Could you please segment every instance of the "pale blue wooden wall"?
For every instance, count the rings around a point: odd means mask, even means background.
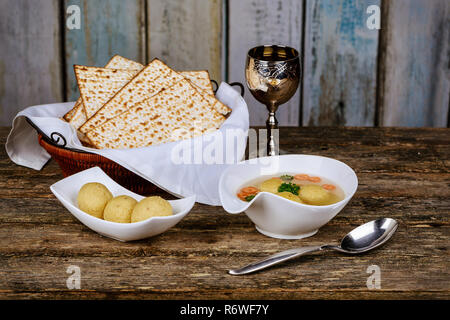
[[[450,73],[449,51],[450,33],[450,1],[442,0],[223,0],[1,0],[0,6],[0,125],[10,125],[13,117],[18,111],[30,105],[77,99],[78,94],[73,72],[73,64],[103,66],[113,54],[118,54],[145,63],[154,57],[159,57],[178,70],[197,69],[208,69],[214,79],[242,82],[246,51],[252,46],[265,43],[279,43],[293,46],[302,52],[303,84],[290,102],[280,108],[278,116],[281,125],[326,126],[423,126],[446,127],[449,119]],[[245,98],[249,106],[252,125],[264,125],[266,110],[247,92]],[[77,5],[81,10],[81,30],[70,30],[65,27],[66,10],[69,5]],[[381,6],[381,30],[369,30],[365,24],[369,15],[366,11],[369,5]]]
[[[138,0],[102,0],[98,1],[64,0],[64,7],[66,8],[70,5],[77,5],[81,10],[81,29],[72,29],[64,28],[64,43],[66,86],[67,99],[72,101],[78,99],[77,86],[74,75],[73,68],[73,64],[104,66],[113,55],[118,54],[143,63],[145,62],[145,32],[141,32],[145,29],[145,2]]]
[[[375,122],[378,43],[379,32],[376,28],[372,30],[367,27],[366,22],[370,15],[365,12],[370,5],[380,5],[381,0],[364,0],[356,1],[334,0],[311,0],[306,2],[303,97],[303,110],[302,125],[315,125],[373,126]]]

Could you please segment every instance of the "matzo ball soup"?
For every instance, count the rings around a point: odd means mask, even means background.
[[[345,199],[345,192],[334,182],[322,177],[299,173],[285,173],[272,176],[262,176],[248,182],[241,188],[237,191],[237,197],[243,201],[250,201],[260,192],[269,192],[293,201],[305,204],[320,206],[333,204]]]

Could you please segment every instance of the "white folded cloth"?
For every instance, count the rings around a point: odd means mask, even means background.
[[[220,205],[218,190],[218,184],[221,173],[231,164],[239,162],[244,158],[249,124],[249,116],[247,106],[241,95],[226,83],[221,83],[216,95],[218,99],[232,109],[232,113],[218,131],[195,138],[148,147],[129,149],[96,149],[84,147],[80,142],[74,128],[60,118],[73,107],[74,102],[42,105],[30,107],[18,113],[13,121],[13,125],[6,142],[6,151],[11,160],[17,164],[38,170],[42,168],[51,156],[38,143],[36,130],[27,122],[26,117],[30,120],[43,132],[49,137],[54,132],[60,133],[65,139],[67,143],[66,147],[83,150],[101,155],[117,163],[177,197],[185,197],[195,194],[198,202],[210,205]]]

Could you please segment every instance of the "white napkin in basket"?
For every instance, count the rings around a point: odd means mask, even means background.
[[[247,106],[243,98],[231,87],[227,83],[222,83],[217,92],[216,97],[233,110],[231,114],[218,131],[197,138],[163,144],[162,145],[131,149],[93,149],[82,146],[73,128],[66,122],[59,118],[74,106],[74,102],[43,105],[30,107],[18,113],[13,122],[13,126],[5,146],[10,159],[17,164],[40,170],[51,157],[38,143],[36,130],[26,121],[25,116],[29,119],[42,131],[48,136],[53,132],[57,132],[64,136],[67,142],[67,147],[83,150],[99,154],[110,159],[163,189],[179,197],[185,197],[195,194],[198,202],[210,205],[220,205],[218,190],[218,183],[221,174],[230,164],[240,162],[244,158],[249,122],[249,116]],[[185,161],[190,151],[190,161]]]

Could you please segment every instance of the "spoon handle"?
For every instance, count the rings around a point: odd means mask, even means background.
[[[234,275],[241,275],[250,273],[261,270],[274,265],[285,261],[290,260],[305,254],[321,250],[323,246],[311,246],[307,247],[304,247],[293,249],[288,250],[275,254],[257,262],[252,263],[239,269],[229,270],[229,274]]]

